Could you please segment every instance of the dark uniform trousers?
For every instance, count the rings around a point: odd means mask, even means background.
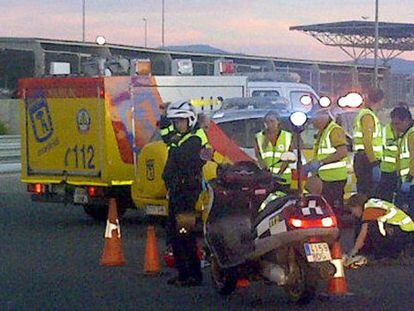
[[[191,277],[198,281],[202,281],[202,274],[200,264],[200,260],[197,255],[197,245],[195,232],[189,228],[185,228],[187,232],[180,232],[180,228],[178,228],[176,220],[176,215],[183,212],[185,213],[194,212],[195,206],[199,196],[201,189],[193,188],[195,189],[186,189],[182,191],[177,190],[171,193],[169,199],[169,226],[168,230],[170,234],[170,239],[175,259],[176,270],[178,270],[179,280],[183,281]]]
[[[367,156],[363,151],[358,151],[354,157],[354,171],[356,176],[357,182],[357,191],[358,193],[367,195],[368,197],[372,197],[376,194],[377,184],[373,182],[372,169],[372,165],[369,161]]]
[[[405,212],[413,219],[414,219],[414,186],[411,186],[410,191],[406,193],[404,193],[399,190],[396,195],[395,201],[395,205],[399,208],[403,210]]]
[[[334,211],[337,216],[338,216],[343,213],[344,209],[344,189],[347,181],[346,180],[342,180],[340,181],[335,181],[327,182],[323,181],[322,193],[322,197],[323,196]]]
[[[394,200],[394,193],[396,193],[398,189],[399,179],[397,172],[393,172],[389,173],[385,172],[381,172],[381,178],[376,191],[376,196],[374,197],[391,202],[395,201]]]
[[[380,232],[378,226],[377,221],[370,221],[368,225],[368,234],[365,241],[363,248],[360,250],[360,254],[363,255],[373,257],[373,259],[390,258],[397,258],[401,252],[412,244],[412,240],[411,233],[402,231],[399,227],[394,225],[384,224],[384,228],[386,232],[386,236],[383,236]]]

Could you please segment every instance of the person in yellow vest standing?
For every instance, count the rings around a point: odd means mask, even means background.
[[[365,194],[370,197],[374,195],[381,177],[380,164],[382,153],[382,128],[376,113],[383,106],[384,95],[383,91],[375,87],[368,92],[367,100],[365,103],[365,107],[360,110],[354,121],[353,134],[354,166],[354,170],[357,181],[357,192]]]
[[[322,189],[322,195],[334,210],[337,215],[343,213],[343,202],[344,190],[347,179],[347,144],[345,131],[336,123],[332,119],[327,109],[320,109],[314,114],[312,122],[317,131],[313,152],[313,159],[304,166],[305,173],[316,173],[323,182]]]
[[[380,166],[381,172],[381,176],[379,184],[377,188],[377,192],[376,197],[380,199],[386,200],[392,202],[394,199],[394,195],[398,188],[399,181],[399,177],[397,171],[398,143],[399,140],[398,135],[394,129],[391,122],[385,125],[382,130],[383,150]]]
[[[399,134],[400,138],[398,150],[399,157],[397,166],[399,171],[400,185],[396,198],[396,204],[406,211],[412,216],[414,215],[414,189],[413,185],[414,173],[414,124],[411,113],[407,108],[401,107],[395,107],[391,113],[391,121],[393,126]]]
[[[355,194],[348,199],[348,206],[351,210],[352,215],[361,221],[361,225],[354,246],[347,256],[352,257],[358,255],[370,256],[374,259],[380,259],[386,257],[397,258],[403,250],[410,249],[413,240],[414,224],[413,220],[403,211],[390,202],[375,198],[369,199],[365,194]]]
[[[168,148],[168,158],[164,169],[163,176],[168,191],[169,199],[169,207],[168,230],[175,259],[175,266],[178,271],[178,276],[168,280],[168,284],[173,284],[179,286],[193,286],[202,284],[202,274],[200,266],[200,260],[197,255],[196,237],[194,232],[196,219],[195,210],[195,206],[202,189],[202,169],[205,163],[200,155],[203,151],[203,149],[208,148],[208,140],[204,130],[198,127],[197,122],[197,115],[193,106],[187,101],[178,101],[169,105],[167,112],[167,117],[172,121],[174,128],[180,135],[179,140],[170,144]]]
[[[264,124],[265,130],[258,132],[255,136],[256,140],[255,151],[260,167],[264,169],[267,169],[273,173],[279,175],[286,180],[286,188],[291,184],[291,169],[287,163],[280,162],[280,160],[282,153],[292,150],[292,133],[281,129],[280,126],[279,115],[274,111],[269,111],[264,118]]]

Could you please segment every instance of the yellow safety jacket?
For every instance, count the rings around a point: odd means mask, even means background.
[[[199,128],[200,129],[194,130],[196,131],[191,131],[182,136],[180,140],[178,142],[174,143],[173,143],[169,146],[168,147],[169,149],[179,147],[192,136],[198,136],[201,140],[201,145],[204,147],[209,147],[209,144],[207,136],[204,130]]]
[[[372,208],[377,208],[385,210],[386,214],[378,218],[377,219],[379,229],[382,235],[386,235],[384,227],[384,223],[392,225],[399,226],[401,230],[408,232],[414,231],[414,223],[412,219],[404,212],[391,203],[383,200],[377,199],[370,199],[365,203],[364,208],[366,210]]]
[[[292,134],[289,132],[281,130],[275,146],[267,139],[264,130],[256,134],[256,140],[262,160],[265,162],[266,166],[270,169],[273,174],[279,174],[280,168],[283,162],[279,162],[281,157],[282,153],[289,151],[292,140]],[[281,176],[283,178],[286,180],[286,184],[291,184],[291,167],[288,166]]]
[[[173,124],[168,125],[170,126],[160,129],[160,134],[163,138],[164,137],[175,131]]]
[[[331,132],[336,128],[341,128],[339,125],[332,121],[331,121],[322,132],[320,139],[318,143],[314,145],[314,151],[313,149],[314,158],[320,161],[326,158],[332,154],[336,152],[336,148],[332,146],[331,142],[330,137]],[[347,179],[347,157],[345,157],[339,161],[323,165],[318,169],[318,174],[322,181],[339,181]]]
[[[414,126],[413,124],[406,132],[401,139],[399,145],[399,175],[400,175],[403,182],[404,182],[410,170],[410,157],[411,157],[409,149],[409,145],[408,140],[410,135],[414,133]]]
[[[381,125],[378,118],[374,112],[371,109],[365,108],[360,110],[354,122],[353,133],[353,147],[354,151],[364,150],[365,148],[363,142],[363,136],[361,120],[366,115],[370,115],[374,118],[375,128],[373,135],[373,139],[372,144],[375,157],[380,161],[382,154],[382,134]]]
[[[383,128],[382,138],[383,142],[383,152],[381,160],[380,168],[382,172],[390,173],[395,172],[397,168],[398,146],[398,138],[393,129],[390,122]]]

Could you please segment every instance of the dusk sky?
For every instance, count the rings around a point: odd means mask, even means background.
[[[289,31],[290,26],[351,20],[362,20],[362,16],[373,20],[375,0],[261,0],[251,1],[209,0],[165,0],[165,45],[207,44],[229,52],[280,57],[323,60],[349,60],[347,56],[337,48],[326,47],[311,37],[300,32]],[[148,46],[156,48],[161,45],[161,0],[86,0],[86,41],[94,41],[97,35],[103,35],[109,43],[115,43],[140,46],[144,46],[144,17],[148,21]],[[2,11],[0,18],[0,37],[32,37],[75,40],[82,40],[82,0],[22,0],[18,1],[0,0]],[[380,21],[414,23],[414,0],[380,0]],[[414,60],[414,52],[405,53],[400,57]]]

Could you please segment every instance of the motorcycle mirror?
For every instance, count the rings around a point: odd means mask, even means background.
[[[281,160],[283,162],[293,163],[297,161],[297,157],[295,153],[291,152],[283,152],[281,155],[280,161]]]

